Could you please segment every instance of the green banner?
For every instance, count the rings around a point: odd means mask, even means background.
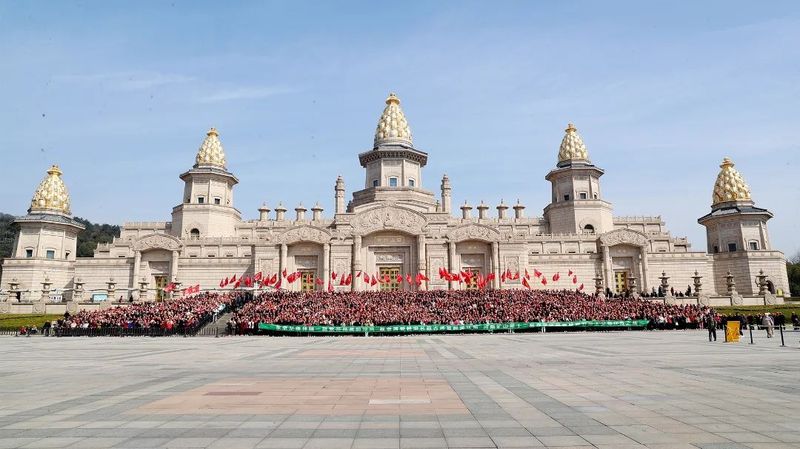
[[[354,326],[327,326],[315,325],[311,326],[293,325],[286,325],[259,323],[258,328],[263,331],[303,333],[345,333],[349,334],[380,333],[420,333],[443,332],[476,331],[500,331],[516,329],[569,328],[602,328],[645,327],[650,320],[626,320],[592,321],[583,320],[581,321],[549,322],[516,322],[450,325],[441,324],[419,325]]]

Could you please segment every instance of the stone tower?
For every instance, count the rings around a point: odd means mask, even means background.
[[[555,234],[573,234],[582,232],[601,233],[613,230],[612,205],[603,199],[600,188],[600,177],[605,173],[602,169],[592,164],[589,159],[587,149],[576,128],[570,122],[560,146],[557,167],[548,173],[545,178],[552,186],[551,202],[544,210],[544,216],[549,224],[549,232]]]
[[[422,168],[426,165],[428,154],[413,147],[411,131],[397,96],[392,92],[386,100],[386,106],[379,120],[375,134],[373,150],[359,154],[360,165],[365,168],[365,182],[364,189],[353,193],[352,207],[355,212],[359,207],[377,202],[392,202],[420,212],[433,212],[437,204],[433,193],[422,188]]]
[[[238,179],[226,169],[225,153],[216,128],[211,128],[198,151],[195,164],[192,169],[180,175],[185,184],[182,203],[172,209],[172,235],[184,239],[195,239],[209,237],[227,237],[235,235],[235,227],[241,220],[240,212],[233,207],[233,186],[238,183]]]
[[[70,197],[62,178],[62,172],[57,165],[53,165],[34,193],[27,215],[17,218],[14,222],[20,227],[14,242],[12,257],[3,263],[4,281],[19,283],[19,290],[41,290],[44,283],[49,283],[52,289],[64,289],[70,287],[74,274],[74,264],[77,253],[77,235],[85,227],[72,218],[70,207]],[[28,299],[38,299],[38,295],[34,294]],[[9,288],[5,284],[2,288]]]

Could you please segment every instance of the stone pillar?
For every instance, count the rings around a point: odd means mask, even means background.
[[[499,249],[499,242],[491,242],[492,260],[492,271],[495,276],[492,283],[493,288],[497,289],[501,288],[500,282]]]
[[[610,289],[612,285],[613,275],[613,270],[612,259],[610,251],[610,246],[606,245],[602,246],[604,260],[603,269],[604,270],[605,284],[606,288]]]
[[[441,188],[441,197],[442,211],[446,213],[451,213],[451,188],[450,181],[446,174],[442,177]]]
[[[509,206],[506,205],[502,199],[501,198],[501,203],[496,207],[498,214],[498,219],[501,220],[505,219],[506,217]]]
[[[277,205],[275,210],[276,214],[276,221],[284,221],[285,219],[285,214],[287,210],[279,201],[278,207]]]
[[[312,221],[318,221],[322,220],[322,213],[324,209],[323,209],[321,205],[317,202],[313,208],[312,206]]]
[[[421,273],[426,276],[430,278],[427,273],[427,269],[426,242],[426,237],[423,233],[417,236],[417,273]],[[419,288],[423,285],[427,288],[427,283],[420,285]],[[422,282],[425,283],[424,279]]]
[[[766,292],[767,282],[766,284],[767,275],[765,275],[763,269],[761,269],[756,277],[756,283],[758,287],[758,295],[760,296],[764,296]]]
[[[72,300],[78,302],[83,301],[84,287],[83,289],[84,283],[81,278],[77,278],[73,280],[73,285]]]
[[[283,271],[286,270],[288,271],[287,263],[288,253],[288,246],[283,242],[280,246],[279,263],[279,276],[282,276]]]
[[[141,252],[135,249],[134,254],[134,261],[132,281],[130,287],[135,288],[136,281],[139,277],[141,264]]]
[[[455,261],[456,253],[456,243],[452,241],[448,243],[448,268],[449,272],[454,273],[460,271],[456,267]],[[454,289],[458,284],[454,281],[448,281],[448,289]]]
[[[336,197],[334,199],[336,205],[334,213],[341,214],[345,213],[344,204],[344,180],[340,174],[336,179],[336,184],[333,189],[336,193]]]
[[[519,198],[516,203],[513,207],[513,208],[515,212],[515,219],[520,219],[524,218],[524,212],[525,206],[521,204]]]
[[[355,275],[358,271],[362,271],[361,253],[362,243],[362,236],[360,235],[353,236],[352,261],[352,266],[351,275],[353,276],[353,280],[351,284],[351,291],[358,291],[358,283],[355,279]]]
[[[259,221],[268,221],[269,218],[268,218],[270,210],[267,206],[266,203],[262,203],[262,206],[258,208],[259,216]]]
[[[643,246],[641,249],[641,285],[641,291],[646,293],[649,289],[649,284],[647,280],[649,271],[648,262],[647,247]]]
[[[107,301],[112,302],[116,300],[115,296],[116,290],[116,283],[113,278],[110,278],[108,282],[107,283]]]
[[[479,220],[483,220],[487,218],[487,211],[489,207],[482,200],[479,205],[477,207]]]
[[[297,222],[301,222],[305,221],[305,214],[307,210],[301,203],[295,208],[296,216],[296,220]]]
[[[465,201],[464,206],[463,204],[460,208],[462,212],[462,219],[465,220],[470,220],[471,218],[471,214],[472,206],[467,203],[469,202]]]
[[[45,277],[44,281],[40,284],[42,284],[41,295],[41,300],[45,301],[49,300],[49,295],[52,283],[51,282],[49,278],[50,277]]]
[[[170,272],[170,279],[174,282],[175,279],[177,279],[179,266],[179,253],[176,249],[176,251],[172,251],[171,257]]]
[[[327,291],[330,280],[330,251],[331,247],[330,243],[324,243],[323,246],[323,259],[322,263],[323,269],[323,273],[322,273],[324,281],[323,288]]]

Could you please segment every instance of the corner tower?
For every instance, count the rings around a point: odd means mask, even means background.
[[[574,125],[569,123],[560,146],[557,167],[548,173],[545,178],[552,186],[551,202],[544,210],[544,216],[549,224],[549,232],[557,234],[573,234],[582,232],[601,233],[613,230],[612,205],[602,198],[599,178],[605,173],[602,169],[592,164],[588,156],[587,148]]]
[[[745,295],[757,293],[758,289],[753,280],[763,270],[775,287],[775,291],[788,294],[788,281],[784,254],[771,248],[766,222],[774,216],[769,210],[756,207],[751,195],[750,188],[730,158],[725,157],[720,166],[720,170],[715,182],[712,194],[711,212],[698,219],[698,223],[706,227],[707,241],[707,250],[714,260],[713,269],[716,292],[721,294],[726,291],[724,278],[729,271],[734,277],[737,291]]]
[[[15,279],[21,290],[39,290],[45,282],[50,283],[53,288],[60,289],[68,288],[74,274],[74,264],[76,256],[78,233],[84,229],[83,225],[72,218],[70,207],[70,197],[62,177],[62,172],[57,165],[52,165],[35,191],[27,215],[16,218],[15,223],[20,227],[14,242],[12,256],[3,263],[3,282],[10,282]],[[28,299],[39,299],[35,297]]]
[[[392,92],[386,100],[386,106],[379,120],[375,134],[373,150],[359,154],[360,165],[366,169],[364,189],[353,193],[352,210],[377,202],[391,201],[421,212],[431,212],[435,210],[436,201],[432,192],[422,189],[422,168],[426,165],[428,154],[414,147],[410,128],[397,96]]]
[[[235,235],[235,225],[242,220],[240,213],[233,205],[233,187],[238,183],[238,179],[226,169],[226,157],[217,130],[211,127],[199,149],[192,169],[180,175],[185,184],[182,203],[172,209],[172,234],[180,238],[228,237]]]

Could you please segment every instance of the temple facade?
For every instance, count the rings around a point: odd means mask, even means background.
[[[281,284],[291,290],[465,289],[476,288],[474,275],[468,282],[441,279],[440,270],[486,275],[495,273],[489,288],[522,288],[547,289],[579,288],[582,283],[587,291],[648,291],[663,287],[683,292],[698,284],[704,297],[756,297],[769,286],[779,297],[789,290],[784,255],[770,245],[767,223],[773,214],[754,205],[749,188],[728,157],[724,159],[714,186],[710,212],[697,221],[707,229],[706,250],[693,250],[686,238],[672,236],[660,217],[620,217],[613,214],[612,203],[604,196],[601,179],[605,171],[592,163],[586,146],[574,125],[567,126],[554,168],[544,177],[551,185],[551,201],[540,216],[527,216],[524,204],[452,204],[452,184],[446,174],[437,182],[438,192],[430,191],[423,174],[429,154],[416,147],[398,96],[390,94],[377,126],[372,149],[357,155],[365,176],[348,202],[345,181],[339,176],[334,183],[335,211],[327,216],[318,203],[309,210],[301,204],[291,212],[280,202],[272,210],[263,204],[258,210],[258,219],[244,221],[232,195],[239,179],[226,168],[226,154],[216,129],[209,130],[196,155],[194,165],[179,177],[186,183],[168,222],[127,222],[113,243],[99,245],[92,258],[76,258],[77,234],[83,227],[72,218],[69,197],[59,167],[53,166],[34,194],[28,214],[17,219],[19,230],[11,257],[2,261],[0,292],[6,302],[58,299],[80,303],[104,299],[156,300],[164,296],[163,288],[171,283],[185,286],[199,284],[203,290],[218,289],[221,278],[261,273],[301,272],[299,281]],[[392,282],[374,284],[358,278],[344,286],[339,275],[361,273],[391,278]],[[430,280],[420,284],[395,281],[396,276],[421,273]],[[507,272],[523,274],[503,280]]]

